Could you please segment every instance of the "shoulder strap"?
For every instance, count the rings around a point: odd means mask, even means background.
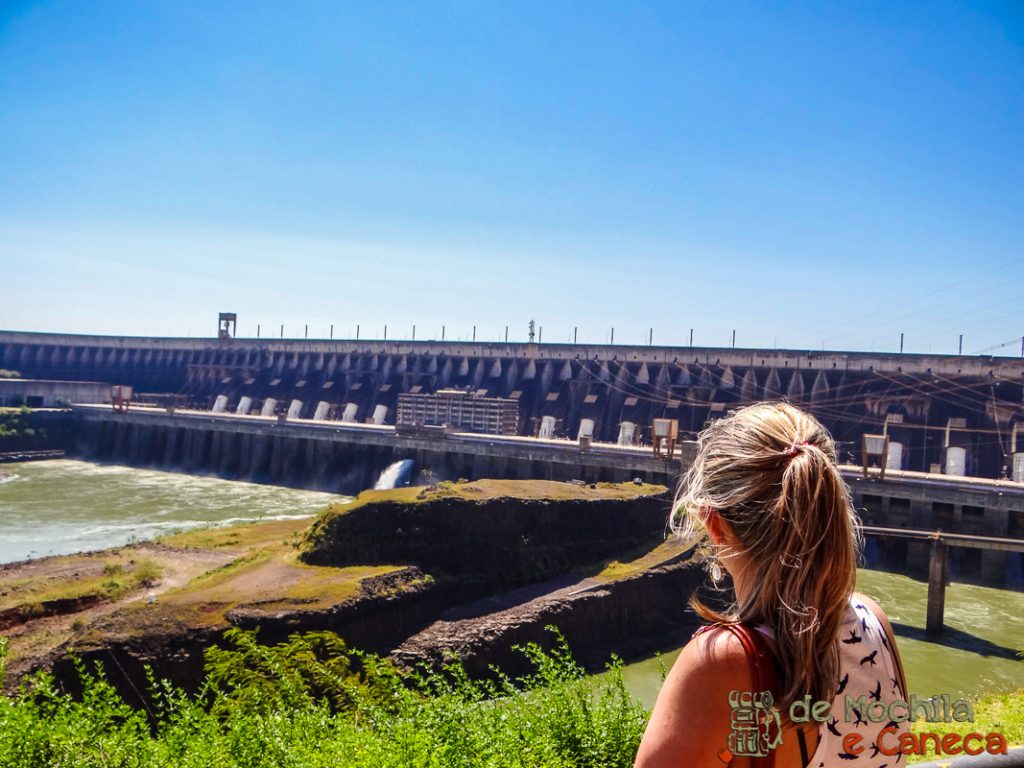
[[[750,667],[753,692],[769,691],[777,703],[780,689],[780,677],[777,669],[775,656],[762,634],[742,624],[731,624],[722,626],[741,642]],[[754,768],[775,768],[775,750],[769,750],[766,756],[753,759]]]

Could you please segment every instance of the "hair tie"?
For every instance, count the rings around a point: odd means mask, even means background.
[[[785,456],[792,457],[802,452],[802,448],[809,445],[809,441],[802,441],[798,444],[795,439],[790,446],[784,452]]]

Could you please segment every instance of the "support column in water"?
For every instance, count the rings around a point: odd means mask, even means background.
[[[1008,553],[1004,551],[992,550],[982,550],[981,555],[981,576],[984,583],[1006,585]],[[1009,536],[1009,510],[1001,508],[985,507],[984,512],[984,530],[987,534],[995,536]]]
[[[947,546],[941,539],[937,538],[933,540],[929,571],[929,578],[927,604],[926,627],[927,634],[933,635],[940,634],[943,629],[945,590],[946,582]]]

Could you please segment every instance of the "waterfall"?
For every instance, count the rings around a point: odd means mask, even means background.
[[[411,459],[404,459],[393,463],[383,470],[374,487],[375,490],[385,490],[407,485],[411,476],[414,463]]]

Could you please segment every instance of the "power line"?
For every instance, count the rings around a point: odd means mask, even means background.
[[[1024,257],[1018,257],[974,275],[937,288],[908,301],[905,305],[910,305],[952,289],[962,289],[965,284],[1024,261]],[[892,312],[887,306],[861,316],[859,320],[863,320]],[[834,329],[843,327],[845,323],[837,323],[820,330],[819,333],[827,334]]]

